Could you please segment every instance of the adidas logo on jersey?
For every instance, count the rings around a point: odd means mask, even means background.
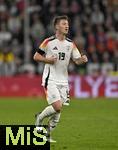
[[[56,46],[52,49],[54,50],[58,50],[58,48]]]

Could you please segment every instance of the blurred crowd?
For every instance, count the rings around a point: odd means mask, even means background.
[[[27,10],[26,7],[25,0],[0,0],[0,76],[6,76],[19,74],[24,73],[38,74],[42,74],[43,67],[43,63],[35,63],[33,60],[33,55],[41,42],[45,38],[50,36],[54,34],[52,23],[53,17],[57,15],[67,15],[70,19],[70,27],[69,38],[74,40],[79,49],[84,50],[88,57],[89,61],[86,65],[82,65],[78,67],[71,62],[69,68],[69,73],[90,74],[106,74],[113,71],[118,71],[118,0],[56,0],[27,0]],[[27,43],[25,37],[27,33],[28,41],[28,50],[24,49],[26,48],[25,44]],[[26,18],[28,22],[28,27],[24,26],[27,25],[25,20]],[[26,12],[29,19],[29,21],[26,17]],[[25,30],[29,28],[26,34]]]

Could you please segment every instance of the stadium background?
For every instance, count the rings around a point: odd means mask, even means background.
[[[50,36],[54,34],[52,24],[52,20],[55,15],[61,15],[65,14],[69,16],[70,20],[70,28],[69,37],[74,40],[76,44],[80,50],[85,50],[90,61],[85,65],[78,66],[73,64],[73,62],[70,63],[69,68],[69,73],[72,74],[90,76],[90,77],[86,79],[79,78],[79,76],[76,80],[74,75],[70,80],[72,79],[71,89],[72,89],[71,95],[75,97],[87,97],[91,96],[98,97],[96,96],[118,97],[117,81],[118,59],[118,15],[117,8],[118,4],[117,0],[104,0],[102,1],[98,0],[92,1],[94,0],[74,0],[70,1],[66,0],[62,1],[56,0],[45,0],[41,1],[35,0],[28,1],[20,0],[12,0],[14,1],[6,0],[0,0],[0,67],[0,77],[14,77],[12,78],[1,78],[2,82],[1,81],[0,96],[10,96],[19,95],[23,96],[32,95],[43,95],[39,78],[34,84],[32,80],[30,83],[30,78],[31,76],[35,78],[36,81],[35,75],[41,76],[44,64],[42,63],[37,63],[33,61],[33,55],[41,42],[45,38]],[[103,75],[102,79],[98,79],[95,83],[93,77],[99,77]],[[17,77],[24,74],[30,76],[29,78],[24,76],[24,82],[23,78]],[[41,91],[42,92],[38,93],[38,86]],[[91,87],[92,85],[96,85],[96,91],[95,87]],[[29,91],[27,87],[32,87]],[[81,90],[88,91],[82,93]],[[106,77],[111,75],[112,77]],[[115,85],[112,84],[115,82]],[[76,84],[78,81],[78,85]],[[82,86],[87,85],[84,87]]]
[[[56,146],[52,145],[51,149],[58,150],[65,149],[70,150],[74,149],[87,150],[111,150],[118,149],[118,143],[117,145],[118,136],[117,127],[118,121],[117,117],[118,113],[117,107],[118,103],[118,38],[118,0],[41,0],[0,0],[0,119],[1,124],[34,124],[34,114],[38,111],[42,110],[46,104],[43,90],[41,86],[41,77],[44,64],[34,62],[32,58],[41,41],[46,37],[54,34],[52,24],[52,20],[55,15],[61,15],[65,14],[69,16],[70,20],[70,27],[69,38],[73,39],[80,50],[85,50],[90,61],[85,65],[77,66],[71,62],[69,68],[70,93],[72,98],[70,107],[64,107],[61,122],[54,134],[59,142]]]

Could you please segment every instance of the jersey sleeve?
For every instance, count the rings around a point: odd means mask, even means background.
[[[46,39],[40,44],[38,50],[36,51],[42,55],[46,53],[47,53],[47,46],[49,41],[48,38]]]
[[[73,60],[77,59],[81,57],[81,55],[76,45],[73,43],[72,47],[73,45],[71,56],[72,60]]]

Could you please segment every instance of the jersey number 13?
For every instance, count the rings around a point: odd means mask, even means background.
[[[59,60],[64,60],[65,58],[65,53],[61,52],[57,53],[59,54]]]

